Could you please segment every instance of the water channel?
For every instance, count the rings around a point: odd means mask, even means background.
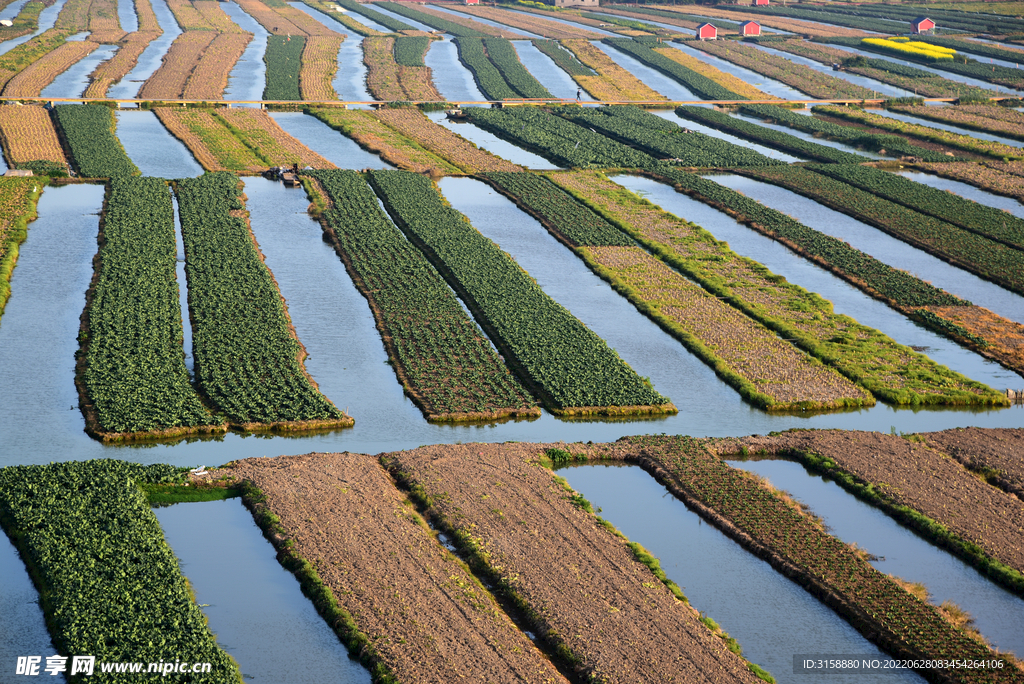
[[[220,501],[180,504],[154,509],[165,535],[193,589],[219,645],[236,660],[246,681],[315,684],[328,681],[344,684],[370,684],[370,674],[362,665],[348,657],[348,651],[301,590],[297,579],[277,562],[275,549],[264,537],[239,498]]]
[[[231,2],[221,2],[220,6],[236,25],[244,30],[253,34],[253,38],[247,46],[242,55],[230,72],[223,100],[245,100],[252,101],[261,100],[265,84],[266,66],[264,59],[269,33],[264,27],[238,5]]]
[[[806,141],[860,155],[870,159],[879,160],[887,158],[875,152],[855,147],[838,141],[834,141],[816,137],[810,132],[804,131],[781,124],[769,123],[741,113],[731,114],[742,120],[767,128],[781,132]],[[793,110],[799,112],[802,110]]]
[[[555,97],[566,99],[574,98],[578,88],[578,84],[548,56],[542,52],[530,41],[513,41],[513,45],[521,61],[528,72],[532,75]],[[580,94],[581,101],[591,101],[594,99],[583,89]]]
[[[485,150],[512,162],[533,170],[548,170],[558,168],[548,160],[531,152],[525,150],[471,123],[448,120],[444,112],[429,112],[426,116],[436,123],[449,129]]]
[[[15,38],[6,41],[0,42],[0,55],[5,54],[12,49],[17,46],[25,43],[46,30],[53,28],[59,13],[67,0],[57,0],[54,4],[44,8],[40,13],[38,17],[37,26],[36,30],[28,34]]]
[[[133,0],[117,0],[117,8],[118,16],[121,28],[127,32],[134,32],[138,30],[138,17]]]
[[[129,157],[145,176],[152,176],[172,179],[198,176],[203,173],[203,169],[194,158],[189,150],[166,129],[153,112],[142,110],[117,110],[115,114],[117,121],[117,135]]]
[[[714,620],[741,645],[745,657],[767,669],[780,682],[805,679],[793,675],[793,655],[810,653],[861,654],[879,658],[886,656],[840,617],[797,584],[788,579],[696,515],[639,466],[627,465],[585,465],[558,469],[558,474],[592,503],[596,511],[632,541],[639,543],[658,559],[665,574],[678,584],[693,606]],[[836,684],[856,684],[864,682],[925,682],[917,673],[902,671],[888,675],[830,674],[826,681]]]
[[[755,47],[769,54],[786,59],[796,64],[806,66],[814,70],[846,81],[874,91],[880,96],[893,97],[907,97],[915,95],[912,91],[884,83],[880,81],[845,71],[833,71],[830,66],[800,55],[774,49],[761,44],[754,43]]]
[[[591,41],[592,45],[606,54],[611,60],[658,93],[665,96],[673,101],[697,101],[702,100],[674,79],[648,66],[631,56],[611,46],[598,41]]]
[[[480,102],[486,99],[479,89],[472,73],[459,60],[457,46],[449,37],[432,41],[424,58],[424,64],[432,70],[432,79],[437,89],[445,99],[451,102]]]
[[[672,110],[651,110],[652,113],[677,125],[733,144],[759,153],[770,158],[786,162],[798,162],[807,161],[784,152],[749,141],[718,130],[702,123],[680,117]]]
[[[58,76],[48,85],[39,92],[42,97],[82,97],[91,80],[90,75],[100,63],[109,59],[114,55],[119,47],[112,45],[100,45],[97,49],[74,64]]]
[[[768,94],[788,100],[806,100],[806,95],[792,87],[763,75],[702,51],[697,48],[690,47],[677,42],[670,42],[668,45],[686,54],[729,74],[734,76]]]
[[[1017,140],[992,134],[959,127],[945,123],[923,118],[919,118],[904,114],[883,109],[881,110],[872,110],[873,113],[900,121],[971,137],[980,140],[997,142],[1011,147],[1018,148],[1015,154],[1024,155],[1024,142]]]
[[[139,57],[136,66],[123,78],[109,88],[107,98],[135,98],[143,83],[161,66],[163,57],[172,43],[182,32],[168,6],[166,0],[151,0],[151,4],[157,19],[159,26],[163,33],[149,44]]]
[[[18,552],[4,532],[0,529],[0,576],[3,580],[0,584],[0,614],[3,620],[3,628],[0,632],[0,671],[9,674],[16,671],[17,657],[22,656],[42,656],[44,664],[46,657],[57,654],[47,630],[42,610],[39,604],[40,597]]]
[[[470,19],[481,24],[504,31],[508,31],[530,39],[543,38],[543,36],[528,31],[524,29],[504,24],[482,17],[453,10],[439,4],[434,6],[435,9],[446,14],[450,14],[454,17],[465,19]],[[504,37],[503,33],[502,35],[498,37]]]
[[[882,572],[910,581],[923,583],[932,595],[931,602],[937,605],[948,599],[975,617],[975,625],[986,638],[1002,651],[1024,654],[1024,632],[1019,628],[1024,622],[1024,600],[1001,588],[966,563],[921,538],[877,509],[849,494],[834,482],[808,472],[801,464],[781,460],[736,461],[729,464],[765,477],[777,488],[785,491],[810,507],[810,511],[822,517],[831,534],[847,543],[854,543],[879,558],[871,564]]]
[[[401,22],[418,30],[428,32],[436,31],[433,27],[405,16],[398,14],[380,6],[380,3],[373,3],[372,9],[379,13]],[[385,27],[372,21],[361,15],[354,18],[364,24],[377,29],[384,33],[391,33],[391,29]]]
[[[15,0],[0,10],[0,19],[6,19],[11,20],[15,19],[28,0]]]
[[[901,171],[897,174],[937,189],[951,192],[959,196],[981,204],[1008,212],[1019,218],[1024,218],[1024,206],[1017,199],[994,194],[965,183],[922,172],[910,171]]]
[[[367,69],[363,60],[362,37],[327,14],[319,11],[303,3],[293,3],[292,6],[306,13],[345,37],[338,54],[338,68],[332,84],[335,91],[342,101],[355,102],[368,102],[374,99],[365,86]]]
[[[269,114],[281,128],[307,146],[340,168],[351,169],[384,169],[393,167],[376,155],[361,148],[351,139],[332,128],[315,117],[301,112],[274,112]]]

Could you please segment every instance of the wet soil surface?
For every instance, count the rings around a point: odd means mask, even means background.
[[[1024,500],[1024,429],[990,429],[970,427],[922,434],[929,445],[953,457],[967,468],[984,474],[992,483]]]
[[[572,503],[572,495],[547,468],[532,462],[544,452],[545,444],[501,444],[439,445],[385,455],[385,463],[408,484],[421,486],[433,502],[427,513],[470,543],[494,575],[534,614],[535,630],[553,646],[572,653],[581,679],[611,682],[741,682],[756,682],[743,660],[726,649],[725,643],[700,622],[695,611],[680,601],[634,557],[625,540],[599,524],[596,518]]]
[[[963,538],[979,545],[993,558],[1019,571],[1024,571],[1024,502],[977,477],[955,459],[925,443],[914,442],[903,437],[875,432],[826,430],[788,432],[773,436],[754,436],[721,442],[716,449],[720,454],[735,453],[743,446],[756,455],[762,448],[769,454],[792,450],[810,452],[832,459],[843,469],[875,485],[878,490],[900,505],[905,505],[948,527]],[[972,428],[970,432],[947,431],[927,435],[928,443],[945,448],[961,440],[964,449],[988,459],[996,454],[1006,454],[1005,461],[1016,461],[1020,473],[1020,449],[1013,446],[1022,444],[1021,430],[980,430]],[[996,435],[1003,436],[1003,441],[996,441]],[[964,432],[971,437],[957,437]]]
[[[294,551],[309,561],[376,650],[378,657],[401,682],[448,684],[456,681],[497,682],[566,682],[454,555],[444,548],[373,457],[355,454],[313,454],[298,456],[247,459],[234,464],[230,474],[252,482],[266,495],[267,503],[294,544]]]

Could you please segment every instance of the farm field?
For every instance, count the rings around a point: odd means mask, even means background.
[[[606,682],[789,681],[798,653],[986,661],[985,667],[829,676],[831,684],[1024,681],[1024,571],[1022,433],[1024,416],[1024,145],[1018,16],[893,4],[609,5],[591,8],[269,0],[0,0],[0,113],[0,235],[0,625],[0,682],[39,661],[39,674],[77,655],[95,653],[97,681],[122,681],[104,669],[114,660],[203,658],[213,671],[170,678],[224,684],[251,681],[354,684],[468,681]],[[921,12],[939,24],[935,34],[902,39]],[[719,28],[717,40],[697,41],[693,31],[706,20]],[[764,24],[759,38],[737,35],[745,20]]]

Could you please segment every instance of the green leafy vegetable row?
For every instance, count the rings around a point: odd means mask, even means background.
[[[336,4],[350,11],[356,12],[381,25],[395,32],[399,32],[405,30],[414,30],[414,27],[375,10],[367,3],[357,2],[354,0],[331,0]]]
[[[244,209],[237,176],[222,172],[176,181],[186,259],[186,266],[192,322],[196,380],[207,396],[233,423],[256,429],[265,426],[288,428],[336,426],[352,422],[315,389],[301,365],[302,348],[290,332],[290,324],[279,292],[267,267],[262,262],[245,219],[228,212]]]
[[[503,251],[473,228],[461,214],[445,204],[427,177],[403,171],[370,171],[371,182],[398,224],[425,253],[458,291],[504,355],[538,392],[555,413],[675,412],[673,407],[609,348],[605,342],[541,290],[540,286]]]
[[[596,75],[594,71],[580,62],[574,54],[565,49],[555,40],[536,39],[532,42],[538,49],[552,59],[558,66],[571,75],[578,75],[589,76]]]
[[[585,108],[577,106],[562,107],[554,110],[557,114],[583,127],[589,128],[640,149],[659,159],[669,158],[681,166],[702,167],[766,166],[785,163],[770,158],[756,151],[695,131],[688,131],[674,122],[664,119],[633,105],[615,105],[599,108]]]
[[[84,339],[85,361],[81,379],[91,406],[86,410],[90,431],[102,439],[112,436],[108,433],[183,433],[221,425],[205,408],[191,384],[184,361],[182,321],[176,277],[176,250],[173,207],[169,188],[162,179],[121,176],[111,180],[102,229],[104,235],[99,254],[98,273],[88,311],[88,336]],[[88,420],[94,409],[98,426]]]
[[[501,73],[488,57],[485,50],[483,39],[478,37],[460,37],[453,41],[457,46],[460,61],[472,72],[477,83],[485,97],[490,100],[496,100],[513,99],[519,97],[519,93],[510,86]]]
[[[633,57],[679,82],[699,98],[711,100],[743,100],[750,99],[728,89],[712,80],[653,50],[648,43],[636,41],[631,39],[606,39],[606,43]]]
[[[484,38],[484,43],[489,60],[494,64],[510,87],[524,98],[545,99],[550,99],[554,96],[534,77],[527,71],[521,62],[511,42],[506,38]]]
[[[681,106],[675,110],[678,116],[711,126],[716,129],[805,159],[833,163],[854,164],[869,161],[865,157],[824,145],[804,140],[795,136],[761,126],[729,115],[723,112],[696,106]]]
[[[535,411],[533,400],[506,368],[472,319],[465,313],[458,300],[426,258],[399,231],[380,208],[376,197],[359,174],[350,170],[308,171],[326,192],[332,206],[321,216],[328,236],[334,241],[361,292],[368,298],[389,353],[409,393],[431,420],[457,420],[461,414],[478,414],[493,417]]]
[[[183,660],[211,663],[210,673],[187,674],[193,684],[241,684],[241,675],[232,659],[218,646],[168,544],[139,484],[180,482],[182,469],[161,465],[147,466],[104,459],[82,462],[57,463],[44,466],[11,466],[0,470],[0,521],[40,587],[40,602],[56,650],[69,657],[66,667],[70,673],[73,655],[92,655],[97,663],[92,677],[74,676],[71,681],[119,684],[125,681],[125,674],[100,673],[99,662],[172,662]]]
[[[266,65],[266,83],[263,97],[267,100],[302,100],[299,85],[299,73],[301,69],[301,59],[306,37],[296,36],[269,35],[264,58]]]
[[[422,36],[400,36],[395,38],[393,53],[397,63],[404,66],[416,67],[420,67],[424,66],[424,57],[431,42],[429,38]]]
[[[106,178],[138,174],[139,170],[128,157],[115,134],[116,122],[112,110],[107,106],[89,104],[79,105],[56,105],[53,110],[58,125],[71,151],[74,164],[80,176],[90,178]]]
[[[380,2],[380,7],[394,13],[458,37],[483,37],[485,34],[452,21],[437,17],[415,9],[402,2]]]

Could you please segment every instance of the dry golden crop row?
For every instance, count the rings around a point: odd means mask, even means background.
[[[153,9],[150,0],[134,0],[135,9],[138,20],[138,32],[156,32],[163,33]]]
[[[596,40],[602,38],[600,34],[533,16],[496,8],[470,7],[457,7],[460,11],[486,19],[525,30],[551,39],[581,39]],[[504,31],[504,37],[510,38],[509,31]]]
[[[156,71],[143,85],[139,92],[139,97],[147,99],[175,99],[181,97],[187,81],[193,72],[203,53],[218,35],[212,31],[186,31],[176,38],[164,56],[162,65]]]
[[[236,0],[242,9],[251,16],[269,32],[276,35],[284,35],[305,36],[307,33],[289,20],[258,0]]]
[[[341,35],[326,26],[313,17],[298,9],[286,4],[283,6],[278,6],[274,7],[274,11],[280,16],[286,19],[292,24],[296,26],[308,36],[332,36],[341,37]]]
[[[41,105],[25,105],[20,107],[4,106],[0,108],[0,141],[2,141],[5,156],[12,165],[33,161],[50,161],[60,164],[66,164],[67,162],[49,114]]]
[[[131,71],[136,65],[139,57],[148,45],[163,33],[160,31],[139,31],[128,34],[127,38],[112,57],[99,65],[90,76],[90,82],[83,97],[92,98],[104,98],[110,86],[119,81]]]
[[[88,29],[92,34],[89,39],[98,42],[111,42],[106,40],[100,40],[97,36],[98,32],[106,37],[120,32],[122,39],[125,33],[120,24],[117,9],[117,0],[92,0],[89,7]]]
[[[183,31],[202,30],[206,30],[211,28],[209,21],[203,15],[189,0],[167,0],[168,7],[174,16],[176,21]]]
[[[744,81],[715,67],[672,47],[664,47],[653,50],[704,76],[730,90],[747,98],[757,100],[778,100],[782,99],[763,92]]]
[[[54,29],[75,33],[87,30],[89,23],[89,8],[92,0],[67,0],[58,15],[54,25]]]
[[[205,171],[259,172],[268,166],[236,137],[209,111],[190,109],[155,108],[154,112],[166,128],[187,147]]]
[[[299,87],[302,98],[306,100],[334,100],[338,99],[332,83],[338,67],[337,59],[343,38],[339,36],[321,36],[315,35],[307,38],[301,58],[301,68],[299,76]]]
[[[645,101],[666,99],[665,97],[644,84],[634,76],[611,60],[606,54],[586,40],[564,40],[561,44],[571,51],[581,63],[593,69],[598,75],[594,76],[580,75],[572,76],[595,99],[607,101],[617,101],[636,100]]]
[[[213,29],[223,33],[242,33],[243,29],[231,19],[231,18],[222,8],[221,3],[214,0],[195,0],[192,4],[195,9],[207,23]]]
[[[431,78],[432,73],[429,67],[414,67],[398,65],[393,56],[394,37],[366,37],[363,42],[364,62],[368,66],[367,81],[368,90],[376,99],[388,101],[404,100],[419,101],[423,100],[440,101],[444,99],[436,89]]]
[[[376,110],[372,115],[398,132],[468,173],[495,171],[525,171],[521,167],[479,148],[447,128],[433,122],[417,109],[401,108]]]
[[[296,163],[303,167],[308,166],[319,169],[332,169],[337,167],[325,158],[311,150],[281,128],[265,110],[246,108],[230,108],[218,111],[214,116],[225,122],[242,141],[246,145],[273,166],[289,166]]]
[[[187,99],[215,100],[223,98],[230,73],[252,39],[252,33],[224,33],[217,36],[203,53],[184,87],[183,97]]]
[[[99,47],[99,44],[89,41],[69,41],[34,62],[10,80],[3,90],[3,95],[11,97],[38,97],[42,89],[49,85],[58,76]]]

